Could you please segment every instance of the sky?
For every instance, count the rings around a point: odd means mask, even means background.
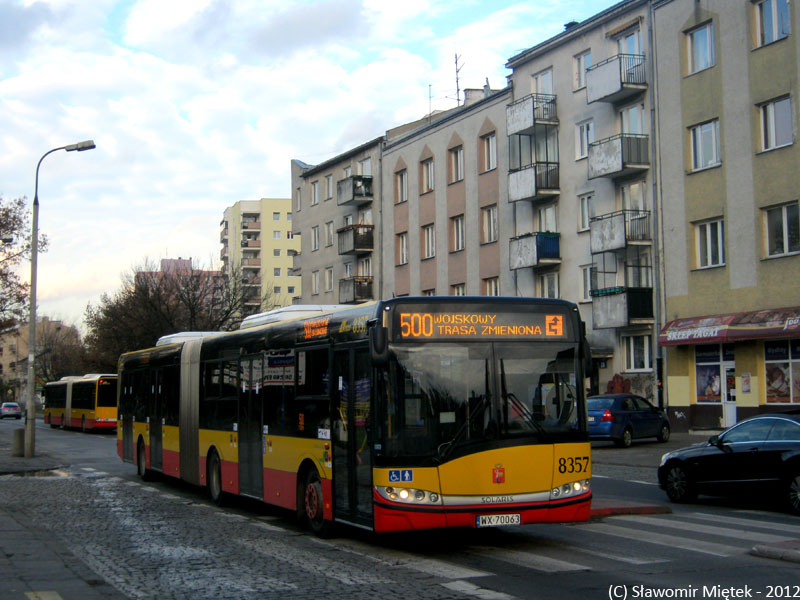
[[[37,313],[82,328],[86,306],[121,289],[123,275],[150,259],[190,257],[202,268],[218,267],[220,222],[225,208],[240,200],[291,196],[290,161],[295,158],[314,165],[383,134],[387,129],[421,118],[431,110],[456,107],[456,55],[459,59],[459,88],[505,87],[509,73],[507,59],[561,32],[568,21],[582,21],[614,4],[613,0],[184,0],[0,0],[0,197],[33,199],[37,161],[49,150],[92,138],[97,148],[86,152],[55,152],[43,160],[39,173],[40,231],[49,238],[49,250],[38,257]],[[24,263],[22,277],[29,279],[30,264]]]

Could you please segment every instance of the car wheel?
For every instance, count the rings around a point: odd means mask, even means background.
[[[302,496],[303,507],[302,514],[305,522],[313,533],[319,537],[324,538],[329,536],[331,532],[331,522],[324,519],[323,513],[324,499],[322,485],[320,477],[316,469],[311,468],[306,475]]]
[[[668,441],[670,437],[670,428],[668,424],[664,423],[661,427],[660,431],[657,437],[657,441],[664,443]]]
[[[632,443],[632,433],[631,429],[626,427],[623,431],[622,435],[619,439],[615,440],[615,444],[620,447],[625,448],[629,448]]]
[[[800,473],[795,473],[794,476],[789,479],[787,488],[788,496],[788,507],[791,512],[797,515],[800,515]]]
[[[216,450],[212,450],[207,462],[207,482],[208,492],[211,499],[217,506],[223,506],[225,499],[225,494],[222,489],[221,465],[221,461]]]
[[[694,486],[685,468],[678,464],[673,464],[667,468],[665,483],[665,490],[671,501],[678,503],[689,502],[695,499],[697,496]]]

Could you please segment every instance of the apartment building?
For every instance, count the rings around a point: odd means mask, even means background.
[[[513,206],[506,201],[507,167],[505,112],[511,93],[510,87],[496,92],[487,86],[482,90],[467,90],[464,105],[441,114],[403,134],[387,138],[382,155],[382,233],[383,297],[414,295],[515,295],[514,281],[509,270],[509,239],[516,234]]]
[[[509,261],[516,295],[565,298],[579,304],[594,357],[592,385],[592,392],[635,392],[659,403],[655,361],[657,324],[653,242],[654,211],[651,122],[650,114],[654,104],[651,68],[647,51],[649,2],[645,0],[626,0],[580,23],[568,23],[562,33],[507,60],[514,95],[507,108],[508,202],[513,208],[516,235],[509,241]]]
[[[795,407],[800,403],[800,223],[797,210],[800,193],[800,149],[797,142],[800,59],[800,23],[797,4],[788,0],[663,0],[653,2],[659,155],[665,312],[660,341],[666,356],[666,387],[674,426],[721,428],[760,412]]]
[[[224,272],[230,277],[240,278],[247,296],[245,315],[292,304],[293,299],[301,294],[300,278],[292,273],[294,256],[300,249],[300,239],[294,235],[292,224],[292,200],[287,198],[262,198],[258,200],[242,200],[225,209],[221,223],[220,242],[222,246],[220,255]]]

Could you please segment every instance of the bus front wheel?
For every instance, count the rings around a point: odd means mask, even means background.
[[[224,502],[224,493],[222,489],[221,461],[216,450],[212,450],[207,461],[207,480],[208,492],[211,499],[217,506],[222,506]]]
[[[146,466],[146,450],[145,446],[144,441],[140,438],[137,445],[137,472],[139,476],[143,481],[147,481],[149,477],[149,472]]]
[[[311,468],[306,474],[302,497],[303,505],[302,513],[305,521],[311,531],[317,536],[322,538],[329,537],[331,530],[331,522],[324,519],[323,513],[324,499],[321,479],[316,469]]]

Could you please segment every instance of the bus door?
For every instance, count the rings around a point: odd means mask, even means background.
[[[150,404],[148,412],[149,425],[150,469],[163,470],[162,447],[162,428],[164,415],[163,412],[163,369],[154,369],[151,373],[151,385]]]
[[[240,494],[263,499],[264,495],[263,480],[263,463],[262,424],[263,368],[262,355],[244,358],[240,362],[240,379],[238,411],[239,487]]]
[[[335,496],[335,515],[337,519],[371,526],[373,517],[372,474],[371,448],[369,441],[369,432],[371,405],[371,371],[368,347],[351,348],[338,349],[334,352],[332,434],[334,447],[333,456],[333,473]]]
[[[134,417],[133,400],[133,374],[130,372],[124,372],[120,380],[120,384],[118,418],[121,422],[122,430],[122,442],[123,460],[133,462],[133,431],[133,421]]]

